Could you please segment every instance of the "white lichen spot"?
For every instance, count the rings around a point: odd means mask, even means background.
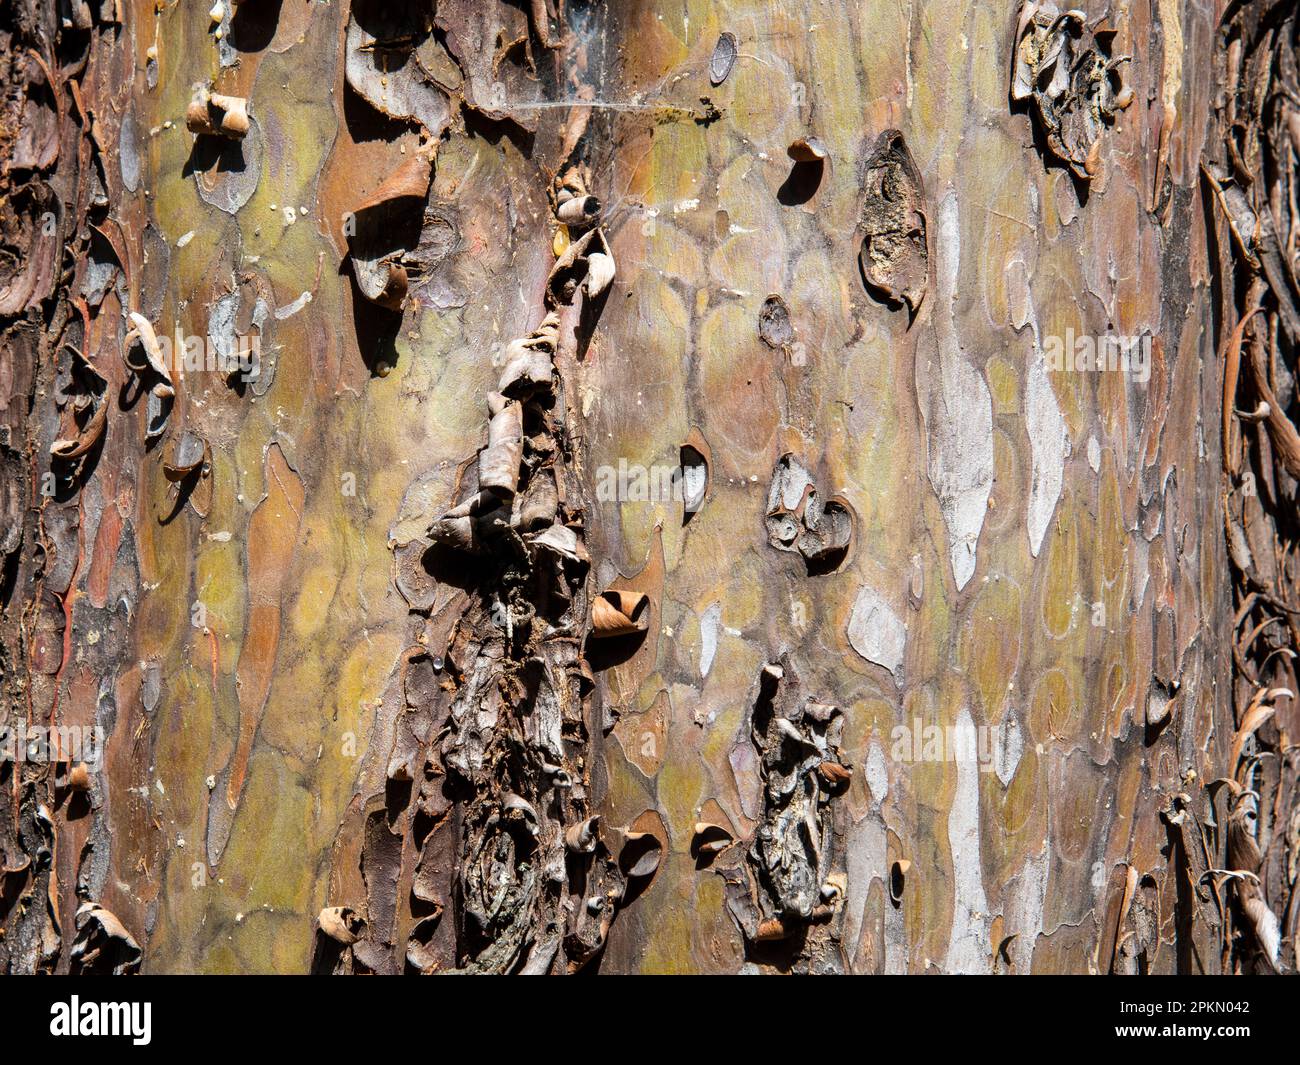
[[[1032,556],[1037,557],[1046,531],[1062,489],[1065,460],[1070,450],[1068,431],[1051,383],[1041,350],[1036,350],[1036,357],[1029,369],[1026,381],[1025,408],[1026,431],[1029,437],[1032,465],[1032,480],[1027,512],[1027,526]]]
[[[957,781],[948,820],[948,835],[953,867],[954,899],[953,916],[945,967],[948,973],[971,974],[988,972],[991,953],[988,906],[981,876],[979,779],[981,774],[978,762],[976,729],[968,709],[963,708],[955,725],[954,740]]]
[[[1036,941],[1043,928],[1043,919],[1049,869],[1048,845],[1045,841],[1039,855],[1027,859],[1020,873],[1009,886],[1010,900],[1004,913],[1004,935],[1015,936],[1007,950],[1016,973],[1027,974],[1031,972],[1032,959]]]
[[[874,803],[879,805],[884,803],[888,793],[888,768],[884,753],[879,743],[873,739],[866,758],[864,769],[864,775]]]
[[[994,729],[993,769],[1004,787],[1008,786],[1015,773],[1023,752],[1023,739],[1018,720],[1014,712],[1008,709],[1001,723]]]
[[[885,668],[892,674],[897,684],[902,684],[902,671],[906,642],[906,627],[885,600],[872,588],[863,586],[857,595],[848,625],[848,637],[850,644],[861,657]]]
[[[700,625],[701,650],[700,655],[700,673],[702,678],[707,677],[712,665],[717,650],[718,634],[721,621],[721,607],[719,603],[713,603],[705,611],[701,618]]]
[[[963,589],[975,572],[977,542],[987,512],[994,472],[991,394],[981,373],[963,359],[957,335],[954,310],[960,261],[960,232],[956,194],[950,190],[939,208],[937,251],[938,264],[935,327],[938,350],[937,376],[927,360],[918,357],[918,390],[929,439],[929,477],[940,504],[950,539],[950,560],[957,589]]]

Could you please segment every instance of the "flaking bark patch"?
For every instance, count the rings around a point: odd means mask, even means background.
[[[723,32],[718,38],[709,62],[709,75],[710,83],[715,86],[721,85],[730,74],[735,64],[738,53],[738,46],[736,36],[729,32]]]
[[[923,180],[900,131],[891,129],[880,134],[865,165],[861,212],[858,227],[862,235],[858,258],[861,275],[868,291],[894,305],[906,303],[913,316],[924,300],[928,282],[927,222]]]
[[[748,724],[748,739],[758,758],[760,814],[757,827],[748,843],[744,865],[731,864],[718,870],[726,883],[727,907],[745,937],[751,960],[778,960],[782,966],[816,966],[821,972],[839,967],[838,950],[828,927],[841,916],[846,880],[838,869],[843,857],[835,854],[833,820],[828,811],[833,799],[846,789],[852,773],[839,754],[844,718],[838,707],[823,704],[806,695],[788,659],[764,665]],[[715,828],[697,826],[697,838],[720,840]]]
[[[401,872],[365,878],[370,929],[352,943],[318,944],[318,966],[337,971],[457,971],[471,973],[575,972],[599,955],[630,883],[652,877],[660,862],[666,830],[603,827],[591,806],[588,720],[593,677],[584,655],[587,639],[641,632],[650,614],[645,594],[614,589],[593,597],[585,539],[586,495],[575,469],[579,447],[566,377],[576,366],[580,330],[593,326],[615,269],[586,164],[572,163],[556,179],[551,198],[555,224],[564,226],[569,243],[556,242],[537,327],[507,344],[496,388],[486,396],[487,442],[456,480],[456,504],[430,521],[430,548],[475,561],[466,593],[452,598],[445,650],[425,669],[422,652],[409,655],[404,691],[409,719],[398,728],[388,766],[384,804],[399,827],[371,830],[362,853],[363,868],[393,868],[384,855],[408,832],[416,853],[413,892],[422,905],[405,945],[375,913],[393,913]],[[413,609],[431,609],[435,597],[403,592]]]
[[[1087,182],[1100,173],[1102,132],[1112,124],[1117,113],[1131,104],[1135,94],[1122,82],[1122,69],[1130,57],[1111,55],[1116,32],[1105,17],[1089,23],[1082,11],[1073,8],[1062,13],[1053,3],[1025,0],[1018,15],[1010,94],[1013,102],[1029,101],[1037,126],[1049,150],[1082,181]]]
[[[847,554],[853,535],[854,520],[852,510],[844,499],[834,496],[823,501],[811,476],[790,453],[782,457],[773,473],[768,496],[766,526],[769,545],[777,550],[798,553],[804,558],[810,572],[821,573],[838,568]]]

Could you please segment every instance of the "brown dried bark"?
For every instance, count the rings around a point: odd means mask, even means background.
[[[1161,0],[1075,15],[1041,4],[606,4],[576,0],[231,5],[216,26],[200,8],[132,0],[0,1],[0,509],[0,726],[103,729],[104,760],[0,758],[0,971],[626,972],[1259,971],[1294,969],[1300,827],[1296,764],[1296,344],[1300,331],[1296,212],[1300,119],[1294,3],[1230,1],[1214,14]],[[1050,367],[1052,339],[1115,334],[1150,338],[1150,379]],[[255,337],[251,363],[181,366],[167,349],[178,334],[227,357]],[[665,493],[625,473],[672,471]]]

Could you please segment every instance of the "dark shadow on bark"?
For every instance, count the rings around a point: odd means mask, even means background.
[[[283,0],[261,0],[257,3],[244,4],[235,8],[230,25],[230,43],[238,52],[251,53],[260,51],[268,47],[275,35]]]
[[[825,169],[824,160],[794,161],[789,174],[777,193],[778,202],[785,206],[797,206],[807,203],[817,191],[822,181]]]
[[[365,297],[358,284],[349,259],[345,259],[340,271],[348,276],[351,286],[354,328],[359,352],[365,365],[372,375],[381,375],[381,367],[395,368],[398,358],[395,342],[401,327],[403,316],[401,312],[388,309],[372,302]]]

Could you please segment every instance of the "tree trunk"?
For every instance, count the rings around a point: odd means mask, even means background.
[[[601,3],[596,0],[165,4],[132,0],[1,0],[0,456],[2,471],[0,969],[16,972],[1243,972],[1293,969],[1300,834],[1293,660],[1300,647],[1296,562],[1297,159],[1300,153],[1295,4],[1270,0],[1198,6],[1153,0],[1059,12],[1049,3]]]

